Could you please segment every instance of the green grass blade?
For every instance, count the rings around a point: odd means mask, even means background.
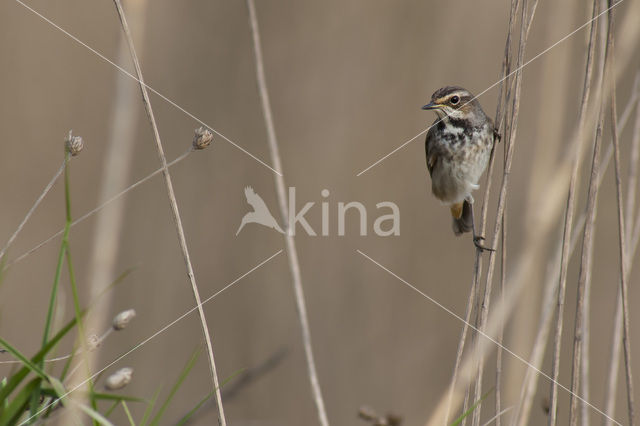
[[[212,391],[199,402],[186,414],[177,422],[176,426],[181,426],[185,424],[202,406],[205,403],[213,396],[214,392]]]
[[[493,392],[493,388],[492,388],[488,391],[477,401],[464,413],[451,424],[451,426],[456,426],[460,425],[462,421],[474,411],[491,392]]]
[[[214,395],[214,391],[211,391],[208,395],[203,398],[200,402],[185,415],[179,420],[176,426],[181,426],[185,424],[201,407],[205,403]],[[220,388],[221,388],[247,369],[243,368],[233,373],[220,384]]]
[[[104,400],[115,401],[119,402],[120,401],[124,401],[144,403],[148,403],[148,401],[142,398],[124,395],[104,393],[94,392],[94,398],[97,400]]]
[[[142,419],[140,423],[140,426],[145,426],[149,419],[152,413],[162,388],[162,386],[159,386],[156,390],[151,400],[148,404]]]
[[[64,232],[58,256],[54,278],[45,323],[42,346],[46,345],[48,340],[56,304],[58,289],[64,260],[64,256],[70,228],[70,222],[65,224]]]
[[[76,320],[75,318],[70,321],[38,352],[31,359],[31,363],[37,363],[43,360],[46,355],[76,324]],[[25,378],[28,374],[30,370],[27,366],[24,366],[11,376],[5,385],[0,388],[0,401],[4,401],[19,385]],[[0,406],[0,413],[1,415],[2,406]]]
[[[32,395],[42,381],[40,378],[35,378],[30,381],[18,392],[16,396],[6,407],[0,417],[0,425],[8,425],[15,424],[20,417],[26,410]]]
[[[0,345],[5,349],[18,360],[22,362],[23,365],[40,377],[45,380],[49,380],[47,374],[35,363],[29,359],[11,345],[5,340],[0,337]]]
[[[97,411],[83,404],[76,404],[77,407],[91,418],[93,419],[93,421],[104,426],[114,426],[109,420]]]
[[[185,365],[177,379],[169,394],[160,408],[156,414],[152,419],[150,424],[154,426],[158,425],[160,420],[171,401],[180,387],[195,364],[197,360],[200,350],[196,349],[189,360]]]
[[[119,401],[114,401],[114,403],[105,411],[104,416],[106,417],[110,416],[110,415],[113,411],[119,404]]]
[[[127,405],[125,401],[121,401],[121,404],[125,412],[131,426],[136,426],[131,414],[130,410],[129,410]]]

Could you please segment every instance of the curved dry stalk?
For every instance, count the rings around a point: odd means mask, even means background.
[[[292,277],[297,311],[300,322],[304,349],[312,392],[317,411],[319,423],[324,426],[329,426],[328,419],[320,386],[313,354],[311,336],[297,252],[294,237],[289,225],[286,189],[283,176],[278,173],[275,177],[276,191],[283,220],[287,226],[287,231],[284,236],[286,243],[290,270]],[[257,81],[267,133],[267,137],[273,164],[276,170],[283,170],[282,167],[269,98],[264,70],[259,30],[254,0],[247,0],[247,4],[255,58]]]
[[[219,383],[211,340],[194,273],[190,258],[183,227],[164,151],[148,94],[147,87],[143,80],[143,76],[130,31],[120,0],[114,0],[117,11],[127,42],[136,73],[146,113],[153,131],[156,148],[162,167],[162,171],[180,246],[190,282],[193,295],[197,305],[200,322],[207,349],[208,361],[213,384],[213,390],[218,407],[218,423],[222,426],[227,426],[223,408]]]

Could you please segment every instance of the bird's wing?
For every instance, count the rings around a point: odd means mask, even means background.
[[[427,168],[429,173],[431,177],[435,166],[438,158],[435,147],[435,140],[434,142],[435,134],[435,127],[432,126],[427,133],[425,144],[426,158]]]
[[[262,210],[266,209],[268,211],[266,205],[260,196],[256,194],[252,187],[249,186],[245,188],[245,194],[248,204],[254,208],[254,211]]]

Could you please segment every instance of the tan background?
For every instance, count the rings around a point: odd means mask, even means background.
[[[453,238],[447,212],[428,191],[422,136],[359,178],[356,174],[433,122],[433,114],[419,110],[437,87],[457,83],[478,94],[499,77],[507,27],[509,1],[298,1],[258,0],[257,9],[262,35],[266,70],[287,185],[296,186],[298,202],[317,202],[306,218],[319,232],[321,189],[330,189],[331,237],[309,237],[300,232],[297,241],[319,375],[332,425],[363,424],[355,417],[361,403],[403,415],[406,425],[419,425],[426,420],[450,378],[462,323],[355,252],[360,249],[459,315],[463,315],[475,256],[469,238]],[[14,1],[0,3],[0,240],[7,240],[62,161],[62,140],[69,129],[84,137],[86,149],[72,164],[72,197],[74,218],[98,205],[103,163],[113,110],[117,70]],[[134,40],[142,48],[142,68],[148,84],[267,163],[271,164],[255,80],[253,54],[244,1],[179,1],[155,0],[148,3],[145,35]],[[283,253],[205,306],[222,380],[239,369],[257,367],[279,353],[276,365],[224,402],[230,425],[316,425],[286,257]],[[196,275],[204,299],[285,246],[279,233],[250,224],[236,237],[237,226],[248,210],[242,189],[250,184],[277,213],[272,172],[219,137],[210,149],[192,155],[171,169]],[[129,329],[113,336],[101,347],[97,364],[103,366],[193,306],[163,183],[159,176],[126,194],[123,236],[112,278],[132,266],[135,270],[114,292],[109,315],[133,307],[139,315]],[[587,32],[582,30],[525,68],[521,113],[509,198],[509,257],[514,260],[526,242],[521,239],[534,159],[543,158],[538,167],[553,167],[572,129],[580,96]],[[59,243],[57,239],[10,268],[0,287],[0,335],[30,354],[39,347]],[[618,271],[615,191],[609,170],[599,201],[593,280],[592,402],[601,408]],[[131,365],[136,373],[126,393],[149,398],[161,384],[164,396],[192,351],[201,344],[200,327],[193,313],[109,369]],[[107,57],[116,61],[120,26],[111,1],[38,1],[27,4]],[[526,54],[528,59],[587,21],[591,11],[584,1],[542,2],[538,8]],[[337,202],[359,201],[368,207],[370,232],[378,201],[397,202],[401,212],[401,237],[358,236],[358,223],[350,217],[346,237],[337,237]],[[9,252],[10,261],[63,227],[64,219],[63,186],[58,182]],[[188,149],[196,122],[154,94],[151,99],[169,160]],[[163,424],[173,423],[211,390],[207,366],[202,356],[165,416]],[[94,243],[95,216],[73,228],[70,239],[82,296],[87,299],[89,253]],[[140,114],[129,185],[159,167],[148,121]],[[561,383],[569,384],[576,277],[574,260],[568,282]],[[533,279],[518,311],[536,325],[542,281]],[[505,406],[511,405],[524,371],[521,364],[505,354],[506,372],[513,387],[505,390]],[[526,358],[533,338],[528,327],[508,332],[506,344]],[[619,86],[619,111],[625,105],[640,58],[637,53]],[[548,395],[549,381],[541,379],[531,424],[543,424],[542,400]],[[479,98],[488,114],[495,114],[496,88]],[[61,295],[67,319],[73,315],[66,274]],[[634,360],[640,359],[640,333],[632,310]],[[638,305],[637,274],[631,275],[631,307]],[[617,419],[626,420],[621,377]],[[568,396],[561,391],[560,424],[566,421]],[[215,411],[210,409],[196,424],[212,424]],[[489,367],[485,387],[494,385],[493,367]],[[622,137],[626,151],[630,139],[628,130]],[[134,413],[139,420],[143,408],[134,405]],[[119,409],[114,421],[126,422]],[[129,90],[138,91],[135,81],[129,80]],[[550,372],[548,355],[543,370]]]

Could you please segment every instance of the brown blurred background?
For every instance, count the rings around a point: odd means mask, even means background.
[[[475,256],[470,239],[453,237],[447,212],[428,191],[422,136],[361,176],[356,174],[428,126],[436,117],[419,109],[438,87],[456,83],[477,94],[497,81],[500,74],[510,4],[508,0],[475,2],[393,1],[299,1],[259,0],[257,4],[269,88],[287,186],[295,186],[298,203],[317,202],[306,217],[317,232],[321,228],[321,190],[329,189],[331,237],[309,237],[298,227],[297,242],[318,371],[330,421],[335,425],[365,424],[355,417],[361,404],[402,415],[406,425],[423,425],[449,382],[462,323],[357,253],[363,251],[451,310],[463,316]],[[4,244],[63,161],[63,140],[69,129],[85,139],[85,150],[71,165],[73,215],[77,218],[106,199],[101,192],[119,85],[135,95],[137,111],[132,149],[121,151],[131,162],[123,185],[109,193],[114,194],[160,167],[135,80],[121,78],[118,70],[13,0],[0,3],[0,201],[0,239]],[[271,165],[257,89],[246,5],[241,1],[181,1],[149,0],[143,15],[130,19],[146,83],[265,162]],[[272,365],[223,402],[230,425],[315,425],[317,419],[310,391],[287,261],[284,252],[205,305],[221,381],[240,369]],[[276,215],[278,211],[272,171],[217,136],[213,146],[178,163],[171,171],[201,296],[207,298],[285,246],[281,234],[254,224],[234,236],[243,215],[249,211],[242,189],[251,185]],[[139,315],[128,329],[112,336],[101,346],[96,365],[99,369],[194,306],[162,179],[159,175],[124,196],[123,222],[109,281],[131,267],[135,270],[102,303],[108,319],[125,308],[135,308]],[[509,259],[516,259],[526,243],[522,238],[529,197],[537,174],[553,169],[574,126],[580,97],[588,31],[582,30],[524,68],[521,110],[508,205]],[[0,335],[25,352],[34,353],[39,348],[60,238],[10,267],[0,286]],[[592,294],[591,402],[601,408],[618,274],[615,191],[610,167],[599,198]],[[161,384],[164,397],[193,350],[202,344],[197,315],[191,314],[107,370],[133,366],[134,380],[124,393],[149,398]],[[131,60],[118,55],[121,29],[111,1],[37,0],[26,4],[130,72]],[[525,56],[530,58],[590,19],[591,5],[574,0],[561,2],[540,1]],[[64,226],[64,193],[59,180],[8,253],[10,262]],[[540,310],[540,296],[546,265],[540,265],[540,277],[532,277],[512,325],[506,332],[505,346],[528,358]],[[197,122],[156,95],[150,96],[169,161],[188,149]],[[90,300],[92,252],[100,259],[96,214],[72,229],[70,241],[83,302]],[[164,417],[163,424],[173,424],[211,390],[206,358],[202,355]],[[578,256],[574,256],[569,276],[560,382],[569,385]],[[377,237],[371,231],[380,201],[395,201],[401,210],[401,236]],[[355,215],[348,216],[346,237],[337,237],[337,202],[360,201],[368,208],[370,236],[360,237]],[[525,367],[505,353],[504,408],[515,404]],[[618,86],[619,112],[625,106],[640,59],[637,51]],[[541,377],[530,425],[546,422],[542,405],[549,392],[549,382]],[[67,278],[63,273],[60,314],[65,320],[74,316]],[[640,330],[631,310],[633,354],[640,367]],[[487,114],[496,113],[496,87],[479,98]],[[623,377],[619,378],[617,419],[626,420]],[[214,424],[215,408],[209,405],[193,424]],[[560,425],[567,420],[568,394],[560,391]],[[637,273],[631,277],[631,307],[638,305]],[[631,124],[621,137],[627,159]],[[555,247],[561,228],[559,220],[549,248]],[[124,0],[125,12],[137,7],[134,0]],[[493,373],[487,373],[485,388],[494,385]],[[138,420],[145,408],[131,405]],[[577,211],[584,209],[584,184]],[[116,425],[127,421],[117,409]],[[591,410],[591,420],[599,424],[601,417]],[[483,418],[490,419],[493,409],[485,408]],[[617,13],[622,17],[628,5],[621,4]],[[549,354],[542,369],[550,373]],[[9,367],[0,366],[0,375],[9,374]],[[70,340],[58,352],[69,351]]]

